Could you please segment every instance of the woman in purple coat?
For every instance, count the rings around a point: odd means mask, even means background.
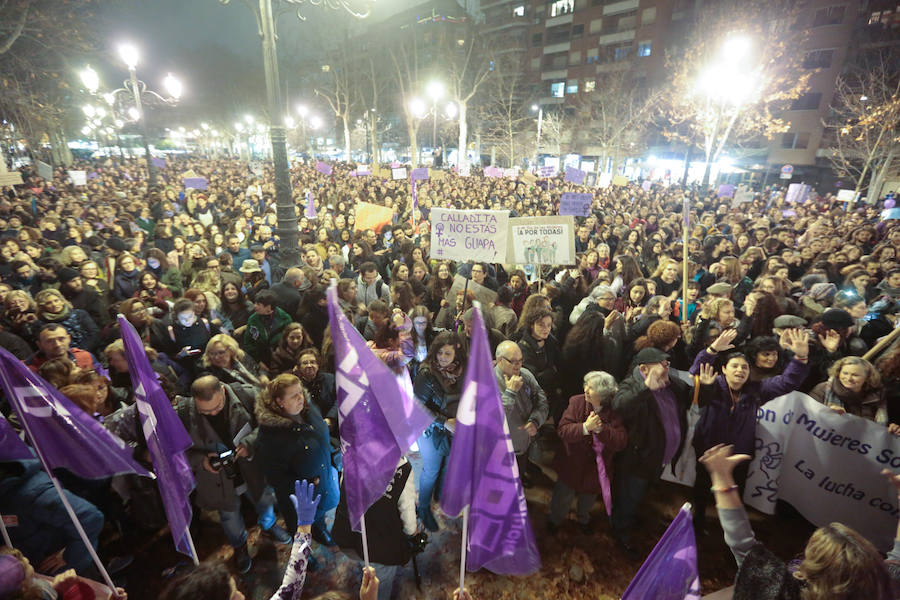
[[[571,397],[558,425],[558,432],[564,447],[556,456],[554,464],[558,477],[551,500],[547,530],[552,536],[568,514],[573,498],[577,496],[577,519],[585,535],[590,535],[594,532],[590,522],[590,510],[598,494],[603,494],[608,514],[611,509],[610,486],[613,476],[613,455],[626,447],[627,433],[622,418],[610,408],[610,402],[618,389],[613,375],[601,371],[590,371],[584,377],[584,394]],[[606,492],[599,476],[598,455],[601,459],[606,475],[605,482]]]

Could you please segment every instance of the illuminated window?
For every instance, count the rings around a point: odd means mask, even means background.
[[[551,96],[555,97],[560,98],[564,97],[565,91],[565,82],[556,82],[551,84]]]
[[[574,12],[574,0],[556,0],[550,4],[550,16],[553,17],[564,15]]]
[[[599,51],[597,48],[587,49],[586,58],[586,64],[596,63],[599,59]]]
[[[641,42],[638,44],[638,48],[637,52],[638,56],[642,57],[646,57],[651,55],[651,47],[652,41],[647,41],[645,42]]]
[[[596,86],[596,81],[591,79],[592,80],[586,80],[584,84],[584,91],[588,93],[594,91]]]
[[[569,80],[566,86],[565,94],[578,94],[578,79],[574,80]]]
[[[513,10],[513,16],[518,17],[524,17],[525,15],[525,6],[523,5],[518,5],[520,6],[516,6]]]
[[[626,59],[629,55],[631,50],[631,45],[621,46],[614,49],[614,60],[618,61]]]

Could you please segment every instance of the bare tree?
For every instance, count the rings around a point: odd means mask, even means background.
[[[692,35],[685,36],[690,42],[689,47],[673,49],[667,58],[667,66],[672,75],[659,113],[665,137],[703,149],[706,163],[703,185],[708,185],[712,163],[719,159],[726,148],[758,145],[760,138],[772,139],[776,134],[788,131],[790,124],[777,115],[806,90],[809,72],[802,69],[801,28],[791,26],[802,16],[796,4],[787,0],[747,0],[740,3],[726,3],[701,11]]]
[[[484,86],[482,100],[479,106],[479,117],[483,124],[485,141],[494,146],[497,152],[507,165],[514,166],[518,158],[526,155],[528,151],[526,138],[529,124],[533,119],[528,113],[525,102],[526,84],[521,66],[515,59],[507,54],[497,54],[493,60],[494,71]]]
[[[871,177],[868,186],[870,199],[877,199],[883,184],[900,152],[900,52],[892,48],[864,55],[837,79],[831,114],[824,122],[830,147],[829,159],[839,175],[854,180],[856,193],[866,187],[866,176]]]
[[[419,57],[416,36],[414,32],[410,32],[405,35],[399,35],[390,49],[391,60],[394,67],[393,77],[396,84],[400,103],[405,119],[409,136],[410,152],[410,160],[413,168],[418,167],[419,157],[419,148],[417,138],[422,116],[410,102],[413,92],[419,88],[421,83]]]
[[[449,90],[451,97],[456,104],[457,110],[458,138],[458,160],[461,165],[466,158],[468,139],[468,111],[469,105],[491,73],[490,55],[484,43],[484,37],[477,34],[474,24],[470,23],[459,37],[443,37],[449,47],[441,51],[446,60],[442,63],[447,72]]]
[[[322,66],[322,71],[326,76],[327,84],[315,88],[315,93],[324,99],[342,125],[346,158],[347,162],[352,160],[351,147],[351,112],[354,108],[359,97],[357,81],[360,74],[355,56],[356,52],[351,50],[351,42],[346,38],[344,43],[338,44],[329,64]]]

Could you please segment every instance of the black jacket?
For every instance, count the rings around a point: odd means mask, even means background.
[[[537,342],[532,336],[530,332],[525,332],[517,342],[523,356],[523,366],[529,370],[535,377],[543,390],[549,395],[556,394],[559,386],[559,366],[561,359],[561,352],[556,338],[551,334],[547,339],[543,347],[539,347]]]
[[[293,319],[297,319],[298,309],[302,299],[302,295],[293,285],[282,282],[273,285],[269,288],[277,297],[276,305],[287,313]]]
[[[663,468],[663,460],[666,442],[665,432],[656,401],[651,390],[647,388],[640,373],[635,369],[634,373],[620,383],[618,391],[612,401],[612,409],[624,418],[628,436],[628,446],[616,457],[616,470],[647,479],[656,479],[661,475]],[[670,384],[679,405],[678,413],[681,432],[681,443],[671,463],[676,463],[684,447],[687,428],[687,413],[692,401],[692,389],[688,384],[670,374]]]

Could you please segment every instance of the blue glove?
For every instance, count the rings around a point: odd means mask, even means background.
[[[302,481],[295,481],[295,494],[291,494],[290,498],[294,506],[297,517],[297,526],[310,525],[314,522],[316,516],[317,508],[321,500],[321,495],[317,495],[313,498],[315,485],[308,483],[305,479]]]

